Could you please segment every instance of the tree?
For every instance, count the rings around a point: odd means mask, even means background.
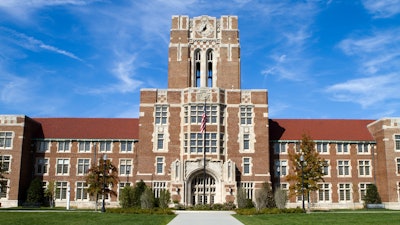
[[[140,180],[140,182],[137,182],[135,186],[134,191],[133,206],[136,207],[140,208],[141,206],[141,197],[144,192],[145,191],[147,187],[143,180]]]
[[[286,177],[290,184],[289,190],[291,195],[296,194],[301,194],[309,199],[309,195],[310,191],[315,191],[319,189],[318,182],[324,181],[323,177],[324,175],[323,168],[326,164],[325,160],[321,158],[315,148],[315,143],[308,134],[303,134],[300,146],[300,152],[296,153],[289,153],[289,158],[291,162],[293,173],[289,173]]]
[[[130,186],[125,186],[120,193],[119,198],[120,204],[122,208],[129,208],[134,206],[134,188]]]
[[[271,188],[270,184],[265,182],[262,187],[261,189],[257,189],[255,193],[256,203],[257,210],[260,210],[266,208],[273,208],[276,206],[275,203],[272,189]]]
[[[381,204],[382,202],[380,196],[378,192],[377,187],[375,184],[371,184],[367,186],[367,188],[366,193],[363,199],[364,201],[364,207],[367,207],[368,204]]]
[[[36,178],[32,180],[29,187],[27,191],[27,202],[33,204],[42,204],[43,202],[44,197],[44,193],[41,179],[37,178]]]
[[[144,209],[150,209],[154,208],[155,198],[154,199],[154,194],[151,188],[147,187],[146,188],[140,198],[141,204],[141,208]]]
[[[91,197],[94,197],[96,206],[95,207],[97,212],[98,201],[104,189],[104,195],[111,194],[109,195],[117,196],[116,192],[110,188],[107,187],[113,186],[118,184],[118,171],[116,167],[112,164],[110,160],[100,159],[99,165],[94,165],[88,170],[88,174],[85,178],[87,184],[89,185],[87,190]]]
[[[55,194],[55,181],[51,180],[48,184],[44,192],[44,196],[48,198],[49,204],[52,209],[55,205],[55,198],[54,200]]]

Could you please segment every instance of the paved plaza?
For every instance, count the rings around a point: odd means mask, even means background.
[[[244,225],[233,217],[234,212],[228,211],[174,211],[178,215],[167,225]]]

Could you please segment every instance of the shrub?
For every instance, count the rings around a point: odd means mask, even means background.
[[[31,183],[27,191],[27,203],[34,203],[39,204],[43,203],[44,195],[44,191],[42,187],[42,182],[39,178],[35,178]]]
[[[254,206],[254,205],[251,199],[247,199],[246,193],[244,189],[242,188],[238,188],[237,195],[237,200],[238,208],[253,208]]]
[[[364,207],[366,207],[368,203],[369,204],[381,204],[382,202],[376,186],[375,184],[369,184],[367,188],[366,193],[363,199],[364,201]]]
[[[287,193],[286,191],[279,188],[278,188],[275,190],[274,197],[276,205],[277,208],[284,209],[286,205],[288,198]]]
[[[261,189],[256,190],[255,195],[256,200],[256,204],[257,210],[260,210],[266,208],[271,208],[275,207],[275,202],[272,190],[270,186],[270,184],[265,182],[262,187]]]
[[[122,208],[129,208],[134,206],[134,199],[135,197],[134,188],[130,186],[125,186],[122,190],[119,196],[119,198],[120,204]]]
[[[168,208],[169,202],[170,204],[171,195],[169,191],[167,190],[161,190],[160,193],[160,198],[158,200],[159,204],[158,204],[160,208]]]
[[[152,188],[146,188],[140,198],[141,204],[141,208],[144,209],[150,209],[154,208],[155,202],[155,200],[153,192],[151,189]]]

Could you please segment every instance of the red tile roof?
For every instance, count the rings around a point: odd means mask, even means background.
[[[269,122],[269,126],[270,140],[300,140],[303,133],[309,134],[313,140],[330,140],[353,141],[375,141],[366,126],[376,120],[359,120],[337,119],[271,119]]]
[[[134,118],[32,118],[41,124],[43,132],[44,138],[56,138],[87,139],[138,139],[139,124],[138,119]]]

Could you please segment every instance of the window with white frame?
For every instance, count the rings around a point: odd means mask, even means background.
[[[339,195],[339,201],[344,202],[342,201],[348,202],[346,201],[351,201],[351,184],[349,183],[340,183],[338,184],[339,188],[338,187]]]
[[[86,200],[88,199],[88,195],[87,190],[88,186],[86,182],[77,182],[76,185],[76,200]]]
[[[58,141],[58,152],[69,152],[70,150],[70,142],[68,141]]]
[[[42,141],[38,141],[37,144],[37,152],[39,153],[48,152],[50,148],[50,141],[46,141],[44,140]]]
[[[395,135],[395,149],[396,151],[400,151],[400,135]]]
[[[240,124],[243,125],[248,125],[252,124],[252,119],[253,115],[252,110],[253,112],[253,107],[250,105],[246,105],[244,106],[240,106]]]
[[[349,154],[349,145],[345,143],[337,143],[336,146],[336,150],[337,154]]]
[[[359,176],[371,176],[371,161],[369,160],[359,160],[358,162],[359,172]]]
[[[339,160],[337,161],[338,163],[338,175],[341,176],[350,176],[350,161],[348,160]]]
[[[155,124],[166,124],[167,122],[167,114],[168,106],[166,105],[156,105],[155,108]]]
[[[243,134],[243,149],[245,150],[249,150],[250,148],[250,134]]]
[[[130,175],[132,171],[131,169],[132,167],[132,160],[130,159],[120,159],[120,167],[119,169],[120,175]]]
[[[369,153],[369,145],[365,143],[360,143],[356,146],[358,146],[358,154],[364,154]]]
[[[11,156],[9,155],[0,155],[0,160],[2,172],[10,172],[11,158]]]
[[[328,154],[329,152],[329,147],[328,143],[319,143],[315,144],[317,145],[317,152],[321,154]]]
[[[65,200],[67,196],[67,194],[68,182],[56,182],[56,190],[55,199],[58,200]]]
[[[243,157],[243,173],[244,175],[248,175],[251,174],[251,157]]]
[[[204,105],[202,104],[198,104],[200,105],[191,105],[190,108],[190,123],[195,124],[200,124],[202,121],[202,116],[204,113]],[[206,109],[205,109],[207,117],[207,124],[213,124],[217,123],[218,111],[218,107],[215,105],[206,105]],[[187,110],[187,108],[184,109]]]
[[[325,177],[326,176],[330,176],[330,165],[328,160],[325,160],[322,167],[322,171]]]
[[[164,157],[156,157],[156,174],[163,174],[164,172]]]
[[[274,143],[274,152],[275,154],[286,153],[287,151],[287,146],[285,142],[278,142]]]
[[[77,173],[79,175],[83,175],[87,174],[90,167],[90,159],[86,158],[87,159],[82,158],[80,159],[78,159],[78,166],[77,164],[78,168]]]
[[[157,150],[163,150],[164,148],[164,134],[157,134]]]
[[[78,142],[79,146],[79,152],[89,152],[91,151],[90,146],[91,148],[91,142],[89,141],[80,141]]]
[[[321,183],[323,184],[318,184],[319,189],[318,192],[318,201],[321,202],[329,202],[331,201],[330,192],[331,188],[329,183]]]
[[[99,142],[100,146],[100,152],[111,152],[112,148],[112,142],[110,141],[101,141]]]
[[[120,151],[123,152],[132,152],[133,150],[133,141],[121,141],[120,144]]]
[[[205,136],[205,143],[203,143],[203,133],[190,133],[190,135],[185,135],[185,139],[189,136],[190,140],[189,142],[190,144],[190,152],[193,153],[203,153],[203,149],[205,145],[205,148],[206,152],[211,153],[216,153],[217,151],[218,146],[217,133],[206,133]],[[223,137],[223,134],[221,134],[221,141]],[[184,140],[187,141],[189,141],[188,140]]]
[[[57,159],[56,169],[56,173],[59,175],[68,175],[69,171],[69,159]]]
[[[400,174],[400,158],[396,158],[397,172],[397,174]]]
[[[366,192],[368,188],[371,184],[369,183],[359,183],[359,189],[360,197],[360,201],[363,201],[366,194]]]
[[[13,132],[0,132],[0,149],[10,149],[12,148]]]
[[[253,182],[242,182],[241,185],[242,188],[245,192],[247,200],[248,199],[253,199],[254,186]]]
[[[159,198],[161,193],[161,191],[166,189],[166,182],[153,182],[152,189],[153,187],[154,196],[155,198]]]
[[[49,159],[47,158],[36,158],[36,174],[46,174],[48,173]]]
[[[8,180],[2,179],[4,180],[0,180],[0,198],[7,198],[7,194],[8,186],[9,186],[8,184]]]
[[[288,165],[288,161],[286,160],[276,160],[275,163],[275,175],[278,176],[285,176],[287,175]]]

